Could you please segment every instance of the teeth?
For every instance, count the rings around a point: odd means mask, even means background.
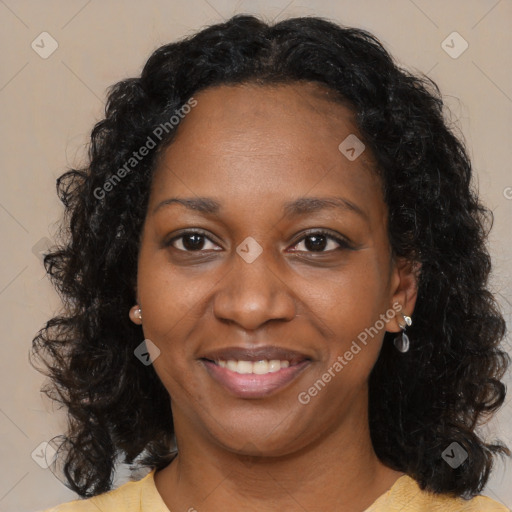
[[[286,360],[281,361],[279,360],[263,360],[255,362],[240,360],[241,361],[231,360],[226,361],[224,360],[220,360],[215,363],[219,366],[240,374],[253,374],[262,375],[276,372],[283,368],[286,368],[290,366],[290,362]]]
[[[260,375],[269,373],[269,365],[268,361],[264,360],[252,363],[252,373]]]
[[[253,363],[249,361],[238,361],[236,371],[241,374],[246,374],[253,373]]]
[[[232,371],[237,371],[238,369],[238,362],[233,360],[229,360],[226,364],[227,368]]]

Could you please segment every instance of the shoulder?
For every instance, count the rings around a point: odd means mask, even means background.
[[[139,512],[141,509],[142,494],[147,487],[152,484],[153,471],[138,481],[131,481],[124,484],[117,488],[100,495],[91,498],[74,500],[43,511],[44,512],[97,512],[100,510],[103,512],[116,512],[120,510],[124,512]]]
[[[425,512],[511,512],[508,508],[492,499],[484,496],[478,496],[468,500],[444,496],[433,495],[422,491],[422,495],[418,498],[416,508],[410,510]]]
[[[398,479],[388,492],[383,495],[369,508],[364,512],[395,512],[408,510],[406,512],[510,512],[510,509],[488,497],[482,496],[478,496],[468,500],[460,498],[456,498],[446,495],[433,494],[421,489],[415,480],[406,475]]]

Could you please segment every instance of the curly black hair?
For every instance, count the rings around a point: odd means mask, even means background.
[[[61,241],[45,258],[45,268],[64,301],[63,313],[48,321],[33,340],[32,353],[44,363],[42,371],[52,380],[41,390],[68,410],[68,431],[58,451],[66,456],[63,468],[68,487],[85,498],[111,490],[117,457],[129,464],[162,469],[176,456],[169,395],[151,365],[143,366],[133,353],[143,338],[142,328],[130,322],[127,313],[135,301],[138,250],[154,167],[163,149],[171,144],[179,123],[172,124],[198,91],[217,85],[315,83],[332,92],[355,112],[359,133],[375,158],[375,172],[381,177],[389,216],[388,231],[393,254],[421,264],[414,322],[407,332],[413,341],[409,352],[398,355],[392,344],[392,333],[385,333],[383,348],[369,378],[370,431],[376,453],[383,463],[414,478],[422,488],[438,493],[469,497],[481,491],[487,482],[495,455],[511,454],[501,442],[486,443],[476,428],[504,403],[505,387],[501,380],[511,360],[499,345],[505,335],[505,322],[488,285],[491,263],[486,244],[493,214],[480,203],[472,181],[472,167],[464,144],[449,125],[439,88],[427,76],[417,76],[399,66],[373,34],[314,17],[292,18],[271,25],[253,16],[239,15],[221,24],[213,25],[183,40],[159,47],[147,61],[140,77],[122,80],[110,89],[104,117],[92,130],[87,168],[67,170],[57,181],[58,194],[66,209]],[[469,453],[466,461],[454,470],[440,456],[455,441]],[[142,160],[129,160],[150,138],[156,147]]]

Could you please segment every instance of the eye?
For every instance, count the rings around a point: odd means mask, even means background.
[[[350,244],[344,239],[334,235],[327,231],[318,230],[309,233],[298,242],[294,247],[303,247],[299,249],[295,249],[296,252],[330,252],[339,249],[343,249],[350,248]]]
[[[330,231],[317,230],[309,233],[297,242],[293,247],[295,247],[294,252],[318,252],[322,253],[329,252],[339,249],[345,249],[351,247],[348,241],[341,237],[333,235]],[[189,231],[181,233],[179,236],[174,237],[165,244],[183,252],[195,252],[211,250],[217,251],[221,250],[203,231]]]
[[[212,242],[206,235],[206,234],[200,231],[187,231],[171,239],[166,245],[171,246],[181,251],[190,252],[208,250],[216,250],[217,245]],[[207,247],[209,242],[212,247]]]

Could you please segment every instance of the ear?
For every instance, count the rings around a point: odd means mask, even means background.
[[[391,299],[390,308],[397,313],[387,323],[386,331],[391,332],[400,332],[401,328],[398,322],[402,322],[402,318],[400,313],[412,317],[416,302],[417,297],[419,277],[421,269],[421,263],[401,258],[394,259],[391,280],[391,291],[392,295]]]

